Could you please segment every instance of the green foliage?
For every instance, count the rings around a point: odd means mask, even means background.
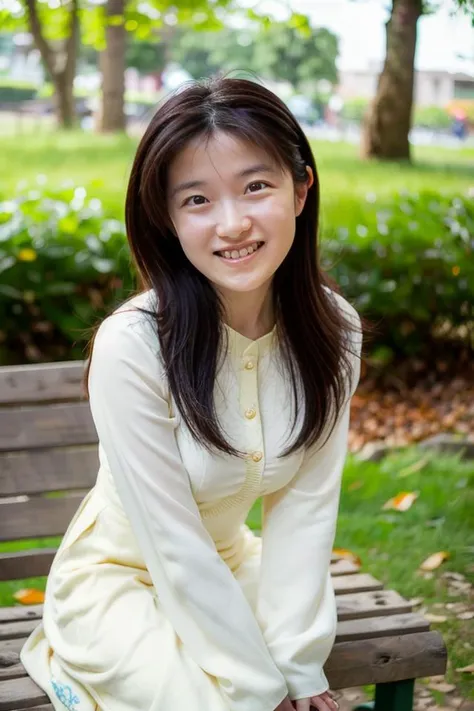
[[[334,84],[337,79],[336,60],[338,53],[338,42],[336,36],[326,29],[311,29],[305,24],[272,22],[266,27],[263,21],[257,27],[234,30],[227,28],[215,33],[198,33],[182,30],[176,34],[170,46],[170,50],[175,61],[179,63],[196,79],[222,71],[242,70],[251,72],[268,79],[288,81],[296,88],[303,89],[314,87],[317,82],[323,78]]]
[[[361,97],[346,100],[341,111],[342,118],[348,121],[353,121],[360,124],[363,120],[370,103],[368,99]]]
[[[8,79],[0,79],[0,103],[7,102],[19,102],[35,98],[37,94],[37,87],[33,84],[29,82],[16,81]]]
[[[411,355],[425,353],[437,335],[447,337],[457,334],[458,338],[474,347],[472,328],[474,294],[474,203],[468,196],[448,197],[434,191],[427,191],[417,194],[397,194],[390,200],[378,201],[373,193],[364,204],[361,200],[355,205],[351,222],[329,229],[323,244],[323,265],[336,279],[343,291],[362,313],[367,313],[377,324],[381,318],[380,344],[398,354]]]
[[[452,123],[452,119],[445,109],[437,106],[417,106],[414,111],[413,122],[414,125],[428,128],[435,130],[449,129]]]
[[[135,68],[140,72],[144,74],[161,74],[165,67],[166,61],[166,45],[161,41],[159,37],[152,38],[152,41],[141,41],[132,35],[128,37],[126,53],[126,66]]]
[[[91,328],[98,318],[109,311],[115,300],[123,298],[132,288],[132,274],[124,233],[124,226],[120,221],[106,217],[99,199],[88,199],[85,188],[70,186],[55,191],[39,185],[0,205],[0,361],[60,360],[81,358]]]

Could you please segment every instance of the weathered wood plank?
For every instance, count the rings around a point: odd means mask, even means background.
[[[31,606],[15,605],[17,606],[5,607],[0,607],[0,623],[19,621],[30,619],[39,619],[42,617],[43,609],[43,605],[29,605]]]
[[[30,708],[49,701],[47,695],[28,677],[22,677],[22,678],[3,681],[0,685],[0,711],[11,711],[18,708],[23,709]]]
[[[337,629],[336,642],[340,642],[367,639],[397,635],[402,635],[428,631],[430,627],[429,622],[419,614],[410,613],[398,615],[369,618],[359,620],[339,621]],[[33,622],[23,623],[29,625],[34,628]]]
[[[420,633],[347,642],[342,642],[335,644],[325,667],[331,689],[337,689],[370,684],[391,682],[420,677],[440,675],[445,673],[447,664],[447,651],[440,634],[433,631]]]
[[[415,632],[429,630],[429,623],[420,615],[411,613],[384,617],[366,618],[362,620],[338,621],[336,641],[345,641],[357,639],[368,639],[374,637],[409,634]],[[24,621],[17,621],[0,624],[0,640],[15,639],[26,639],[38,625],[38,620],[28,620]]]
[[[64,490],[85,489],[90,488],[94,485],[99,467],[98,448],[96,444],[89,445],[29,452],[12,452],[0,454],[0,498],[25,494],[29,495]]]
[[[369,574],[361,573],[351,575],[336,577],[333,580],[334,588],[336,595],[343,595],[348,593],[352,593],[370,591],[381,590],[384,585]]]
[[[383,590],[374,592],[352,593],[337,596],[338,620],[348,620],[407,613],[412,610],[412,604],[395,591],[391,590]],[[13,607],[0,607],[0,623],[28,620],[38,620],[42,617],[43,605],[22,606],[18,605]]]
[[[40,497],[17,503],[0,504],[0,541],[19,540],[27,538],[34,538],[64,534],[84,495],[83,493],[75,493],[59,498],[44,498]]]
[[[367,617],[374,617],[406,613],[412,611],[412,606],[410,602],[401,596],[396,591],[390,590],[379,590],[375,591],[338,595],[337,600],[338,619],[342,620],[363,619]]]
[[[82,398],[84,394],[82,384],[85,362],[81,361],[15,366],[4,366],[0,368],[0,405],[27,403],[37,403],[45,401],[74,400]]]
[[[446,670],[447,656],[446,648],[440,634],[436,632],[420,632],[412,634],[336,643],[325,667],[331,688],[337,689],[368,684],[393,682],[399,680],[444,674]],[[7,644],[19,652],[25,640],[11,640],[13,641],[0,643],[0,669],[2,650]]]
[[[36,549],[29,551],[23,551],[16,553],[0,554],[0,581],[5,581],[22,579],[30,577],[36,577],[47,576],[48,574],[57,549],[49,549]]]
[[[97,435],[93,422],[88,401],[76,403],[41,405],[37,407],[16,407],[0,409],[0,451],[13,451],[83,444],[97,444]]]
[[[57,549],[36,549],[29,551],[23,551],[14,553],[0,554],[0,581],[14,580],[33,577],[47,576],[54,558]],[[347,574],[354,574],[359,569],[348,561],[342,561],[343,565],[338,561],[331,565],[331,574],[334,576],[339,576]],[[1,620],[1,607],[0,609],[0,622]]]
[[[18,662],[9,666],[2,666],[0,660],[0,683],[5,680],[10,679],[19,678],[27,675],[26,671],[21,662]]]
[[[360,568],[355,564],[348,560],[342,558],[335,561],[331,564],[331,575],[333,576],[350,575],[358,573]]]
[[[0,624],[0,641],[11,639],[26,639],[38,625],[39,621],[37,620],[28,620],[24,621],[18,621],[8,622]]]

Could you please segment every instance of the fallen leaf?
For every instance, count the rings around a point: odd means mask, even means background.
[[[353,481],[348,487],[348,491],[354,491],[359,489],[363,486],[363,482],[361,481]]]
[[[465,667],[456,669],[457,672],[466,673],[474,673],[474,664],[472,664]]]
[[[453,684],[449,684],[445,682],[431,682],[427,685],[429,689],[441,692],[442,693],[449,693],[455,690],[456,686]]]
[[[424,457],[417,462],[401,470],[398,474],[398,478],[402,478],[410,475],[419,471],[425,467],[430,461],[429,457]]]
[[[429,621],[430,622],[437,623],[441,623],[446,622],[448,618],[446,616],[431,614],[433,613],[425,613],[424,615],[425,619]]]
[[[386,502],[383,507],[383,510],[392,509],[403,512],[408,510],[412,505],[419,495],[419,493],[415,492],[401,492],[394,497]]]
[[[333,548],[333,554],[339,557],[350,561],[354,563],[359,566],[361,566],[362,562],[359,556],[347,549],[341,548]]]
[[[44,592],[36,589],[22,589],[13,594],[13,597],[19,602],[24,605],[30,605],[41,604],[44,602],[45,596]]]
[[[420,565],[420,570],[426,571],[430,571],[434,570],[440,566],[444,561],[450,557],[450,553],[443,551],[432,554]]]

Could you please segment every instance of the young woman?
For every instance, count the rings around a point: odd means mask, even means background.
[[[310,704],[321,711],[335,710],[323,669],[335,637],[336,609],[329,569],[347,441],[350,399],[360,378],[361,322],[354,308],[333,290],[318,264],[317,233],[319,191],[315,163],[308,141],[291,113],[274,94],[254,82],[226,78],[186,86],[159,108],[140,143],[131,174],[126,205],[127,233],[142,287],[139,293],[102,322],[93,343],[88,378],[90,405],[99,437],[100,468],[96,485],[83,501],[60,546],[48,580],[43,621],[26,643],[20,658],[31,676],[45,691],[58,711],[308,711]],[[257,498],[263,497],[262,536],[257,538],[244,523]]]

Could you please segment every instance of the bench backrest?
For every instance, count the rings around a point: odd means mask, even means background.
[[[0,541],[14,541],[63,535],[85,492],[94,485],[98,467],[97,436],[87,400],[84,395],[82,384],[84,365],[82,361],[38,365],[0,367]],[[47,574],[54,554],[52,550],[0,554],[0,581]]]

